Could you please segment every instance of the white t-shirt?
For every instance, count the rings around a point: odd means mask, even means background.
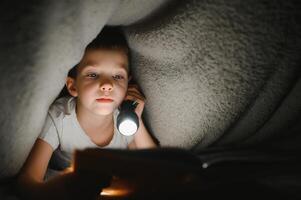
[[[114,124],[114,134],[112,139],[108,145],[103,147],[98,147],[84,131],[81,127],[77,119],[75,108],[76,108],[76,99],[73,97],[62,97],[54,102],[49,108],[47,117],[43,128],[39,136],[39,138],[43,140],[52,146],[54,152],[51,163],[55,163],[56,166],[53,168],[63,169],[69,166],[72,158],[72,154],[76,149],[81,150],[87,148],[113,148],[126,149],[129,143],[133,140],[133,136],[125,136],[121,134],[118,130],[116,125],[116,121],[119,111],[120,110],[116,109],[113,114]]]

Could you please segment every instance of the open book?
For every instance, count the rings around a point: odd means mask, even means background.
[[[200,169],[201,162],[197,156],[190,152],[179,148],[161,148],[149,149],[129,150],[113,149],[109,149],[89,148],[91,149],[80,150],[75,152],[74,163],[74,171],[86,171],[106,173],[120,175],[131,175],[146,171],[150,172],[167,173],[174,171],[181,172],[194,171]]]
[[[105,195],[115,194],[115,199],[117,194],[125,196],[130,194],[138,196],[143,195],[143,199],[152,195],[165,193],[165,195],[175,190],[179,190],[192,189],[191,185],[197,181],[199,181],[199,177],[201,169],[201,162],[197,156],[185,150],[177,148],[161,148],[153,149],[131,150],[105,149],[93,148],[75,152],[74,163],[74,173],[97,173],[111,175],[112,177],[112,182],[109,188],[105,188],[102,194]]]
[[[217,199],[224,198],[239,199],[243,196],[249,199],[262,199],[261,197],[277,199],[282,199],[286,196],[294,197],[299,196],[300,186],[300,157],[297,151],[286,151],[268,148],[240,149],[208,149],[197,155],[185,150],[177,148],[160,148],[156,149],[134,150],[98,149],[89,149],[75,152],[74,169],[76,173],[83,173],[104,174],[112,176],[112,180],[110,186],[102,190],[101,197],[107,197],[102,199],[122,199],[127,196],[127,199],[165,199],[194,199],[193,195],[207,199]],[[277,187],[277,183],[282,183],[282,177],[287,177],[295,182],[290,182],[282,188]],[[276,182],[275,188],[261,183],[266,180],[271,180]],[[290,187],[294,184],[294,188]]]

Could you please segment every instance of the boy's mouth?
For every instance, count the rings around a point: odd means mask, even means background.
[[[99,98],[101,99],[96,99],[98,102],[103,103],[108,103],[113,102],[113,99],[107,98]]]

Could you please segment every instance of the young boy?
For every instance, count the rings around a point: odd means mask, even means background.
[[[45,182],[43,181],[51,156],[58,164],[57,169],[63,169],[69,166],[72,153],[77,149],[82,149],[90,147],[101,148],[154,148],[156,145],[145,127],[141,117],[144,107],[145,99],[138,89],[137,85],[127,85],[130,79],[129,72],[129,50],[126,41],[118,28],[114,27],[104,27],[99,36],[95,39],[86,47],[84,55],[80,62],[69,73],[66,82],[66,88],[71,96],[64,97],[60,98],[53,103],[49,110],[47,118],[41,133],[34,145],[20,173],[18,180],[20,193],[32,199],[37,198],[61,198],[78,197],[84,194],[86,198],[96,190],[108,178],[103,176],[86,177],[80,177],[73,174],[64,174]],[[116,118],[118,114],[118,107],[125,100],[134,100],[139,103],[135,111],[139,118],[139,128],[135,135],[131,137],[121,135],[116,128]],[[58,190],[63,194],[55,196]],[[85,191],[78,191],[79,188],[85,188]]]

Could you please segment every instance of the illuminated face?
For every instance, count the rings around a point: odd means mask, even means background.
[[[77,106],[81,106],[81,109],[84,109],[98,115],[107,115],[112,113],[121,103],[124,99],[127,91],[128,83],[128,62],[127,55],[121,51],[115,50],[98,50],[88,50],[85,54],[78,66],[77,76],[74,85],[74,89],[73,93],[69,91],[72,96],[77,96]]]

